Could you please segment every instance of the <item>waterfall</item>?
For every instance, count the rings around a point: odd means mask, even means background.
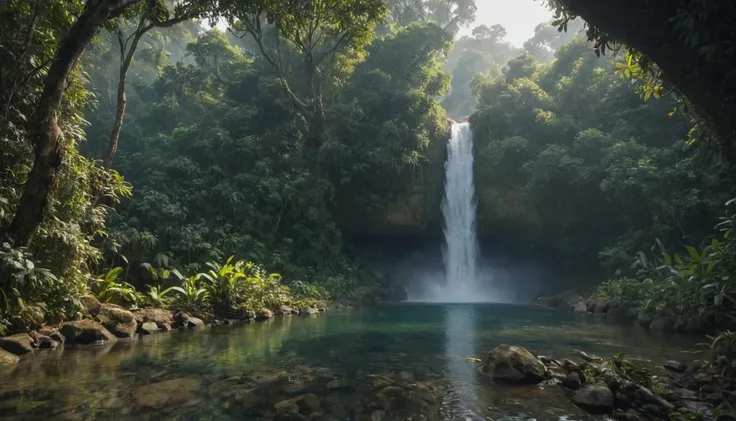
[[[452,137],[448,140],[447,150],[448,154],[445,166],[445,193],[442,207],[445,241],[444,258],[446,282],[442,296],[437,298],[447,302],[464,302],[475,301],[479,299],[476,273],[478,248],[475,227],[476,208],[473,171],[473,149],[472,134],[468,123],[452,123]]]

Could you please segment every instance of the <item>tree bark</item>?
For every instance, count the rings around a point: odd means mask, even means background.
[[[126,96],[125,87],[127,72],[121,72],[118,84],[117,97],[117,104],[114,123],[108,145],[107,151],[103,160],[103,165],[106,170],[110,170],[116,150],[117,151],[122,124],[125,113],[127,103]]]
[[[659,66],[664,81],[674,86],[693,103],[696,112],[706,120],[722,140],[726,157],[732,162],[736,162],[734,143],[736,131],[736,76],[733,70],[733,52],[724,51],[717,60],[707,60],[699,49],[703,46],[696,43],[691,44],[672,19],[683,5],[680,1],[664,0],[558,0],[563,7],[586,20],[589,24],[602,30],[614,40],[621,42],[639,51]],[[731,28],[736,20],[736,8],[724,7],[713,1],[700,6],[719,11],[708,14],[707,22],[698,24],[707,27],[710,32],[724,28]],[[733,43],[732,39],[710,40],[709,45],[718,42]],[[707,28],[696,27],[692,29],[697,33]]]
[[[43,90],[34,117],[31,122],[30,132],[35,151],[34,163],[30,172],[14,218],[7,232],[12,238],[17,246],[28,246],[43,220],[47,206],[62,160],[61,142],[63,135],[58,123],[58,115],[61,102],[67,82],[83,51],[98,31],[111,16],[128,3],[122,0],[88,0],[80,16],[60,42],[45,80]]]

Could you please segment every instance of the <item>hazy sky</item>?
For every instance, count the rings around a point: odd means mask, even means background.
[[[544,6],[542,0],[476,0],[477,10],[475,24],[468,28],[460,32],[463,34],[469,34],[472,27],[482,24],[489,26],[496,24],[501,24],[506,28],[508,33],[507,40],[513,44],[520,47],[529,38],[534,34],[534,28],[538,24],[552,19],[552,12]]]

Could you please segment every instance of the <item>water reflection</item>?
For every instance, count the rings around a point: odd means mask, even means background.
[[[476,329],[475,323],[476,321],[475,312],[477,308],[473,305],[456,304],[445,307],[445,347],[448,360],[445,374],[454,389],[454,401],[451,406],[457,411],[471,415],[475,415],[472,410],[477,399],[475,387],[477,374],[476,364],[470,359],[478,354],[473,333]]]

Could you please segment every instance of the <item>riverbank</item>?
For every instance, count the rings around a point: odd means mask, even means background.
[[[687,317],[679,317],[675,315],[657,314],[651,314],[635,303],[593,296],[586,298],[574,291],[570,290],[550,296],[542,296],[534,300],[535,305],[602,317],[609,320],[664,332],[677,332],[686,334],[701,335],[735,328],[734,320],[723,315],[713,314],[709,316]]]
[[[90,294],[81,298],[87,313],[85,318],[56,325],[48,325],[36,330],[14,333],[5,337],[0,337],[0,366],[17,364],[22,356],[32,353],[37,350],[54,349],[66,345],[84,345],[115,342],[119,340],[133,340],[137,337],[167,332],[180,329],[204,329],[210,327],[267,321],[275,317],[308,316],[321,314],[327,311],[353,307],[358,304],[347,301],[336,302],[317,307],[294,307],[283,305],[274,310],[262,309],[255,311],[245,311],[237,318],[218,318],[209,313],[193,315],[180,311],[176,312],[166,308],[125,308],[114,304],[102,303]]]

